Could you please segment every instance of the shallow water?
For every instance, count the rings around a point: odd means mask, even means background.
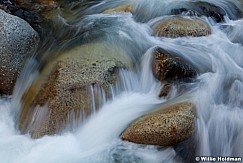
[[[243,20],[233,20],[236,10],[229,4],[230,0],[210,1],[222,7],[227,13],[224,22],[216,23],[212,18],[200,17],[209,23],[212,29],[212,34],[206,37],[190,38],[159,38],[151,36],[152,32],[150,26],[154,21],[168,14],[170,10],[176,7],[191,5],[188,0],[181,1],[173,0],[161,1],[157,0],[149,1],[144,0],[134,1],[130,0],[124,1],[110,1],[105,0],[86,9],[81,13],[89,15],[79,17],[79,9],[72,10],[72,16],[69,20],[60,14],[58,19],[65,23],[69,28],[77,32],[65,35],[68,29],[63,30],[63,34],[59,33],[61,38],[70,38],[65,41],[51,45],[49,49],[36,51],[26,64],[21,77],[17,82],[13,97],[0,99],[0,154],[1,162],[8,163],[53,163],[122,162],[150,162],[154,163],[167,162],[182,162],[192,161],[195,156],[228,156],[243,157],[243,99],[243,39],[242,34]],[[120,72],[120,79],[117,85],[111,87],[113,98],[107,101],[103,99],[103,105],[98,112],[96,107],[91,115],[82,124],[78,123],[72,130],[64,130],[61,135],[48,136],[35,140],[31,139],[29,135],[20,135],[16,127],[22,94],[38,74],[38,70],[42,68],[48,60],[56,57],[57,52],[50,56],[50,51],[60,51],[69,47],[95,39],[111,42],[125,49],[135,64],[136,70],[124,70]],[[159,82],[154,79],[151,72],[150,51],[153,46],[160,46],[185,58],[196,67],[200,73],[194,83],[189,83],[184,86],[189,90],[179,95],[175,87],[171,93],[169,101],[174,102],[184,99],[191,99],[197,107],[197,120],[195,133],[189,142],[180,144],[176,148],[139,145],[121,141],[119,136],[129,123],[167,101],[157,97],[162,86]],[[96,14],[110,7],[128,2],[132,4],[137,8],[133,14],[121,13],[113,15]],[[234,1],[235,6],[239,6],[238,1]],[[43,43],[44,48],[49,44]]]

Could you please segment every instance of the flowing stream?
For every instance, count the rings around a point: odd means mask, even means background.
[[[54,21],[62,25],[55,27],[60,41],[50,44],[51,35],[37,52],[27,61],[21,77],[16,84],[14,94],[10,97],[1,97],[0,102],[0,162],[5,163],[104,163],[120,162],[124,163],[137,162],[141,163],[180,162],[192,162],[195,156],[228,156],[243,157],[243,33],[243,19],[234,20],[236,12],[235,6],[239,6],[240,1],[220,0],[214,1],[206,0],[222,8],[226,11],[223,22],[216,23],[212,18],[203,16],[200,18],[209,23],[213,33],[205,37],[160,38],[151,36],[152,32],[151,25],[157,20],[170,13],[171,9],[191,5],[189,0],[142,0],[112,1],[104,0],[94,2],[90,0],[90,6],[84,8],[81,1],[75,6],[70,5],[70,17],[60,13]],[[97,110],[80,125],[71,130],[65,130],[61,135],[47,136],[34,140],[28,135],[21,135],[16,127],[18,112],[23,92],[38,74],[38,70],[53,56],[47,55],[52,51],[60,51],[83,41],[89,42],[95,38],[111,42],[125,49],[135,64],[136,70],[121,70],[120,79],[116,86],[111,86],[113,97],[109,100],[105,100],[101,109]],[[159,104],[169,101],[174,102],[181,99],[189,99],[195,103],[197,110],[196,130],[193,137],[175,147],[163,147],[140,145],[122,141],[118,138],[122,131],[135,119],[149,112]],[[176,88],[170,91],[170,99],[158,98],[159,89],[163,86],[152,76],[149,51],[155,46],[160,46],[173,52],[185,58],[197,68],[200,73],[194,83],[184,84],[188,91],[179,95]],[[135,13],[99,14],[105,9],[114,7],[126,3],[132,4],[136,9]]]

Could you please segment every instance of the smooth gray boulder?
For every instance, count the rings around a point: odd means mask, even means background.
[[[7,94],[7,95],[11,94],[16,81],[19,74],[23,66],[25,58],[37,47],[40,40],[38,34],[28,23],[21,19],[15,16],[10,15],[2,10],[0,10],[0,94]]]

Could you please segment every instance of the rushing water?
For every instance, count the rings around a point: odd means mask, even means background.
[[[208,1],[222,7],[227,13],[222,23],[216,23],[212,18],[200,17],[209,23],[212,29],[212,34],[206,37],[188,38],[159,38],[151,36],[152,32],[151,26],[153,22],[170,13],[172,8],[190,6],[190,0],[150,0],[105,1],[90,2],[90,7],[84,7],[80,4],[72,4],[71,16],[67,17],[60,14],[55,21],[69,28],[61,30],[57,27],[56,31],[61,31],[59,38],[67,41],[54,42],[50,45],[48,41],[44,42],[41,49],[27,61],[21,77],[17,82],[13,97],[1,97],[0,102],[0,162],[7,163],[83,163],[102,162],[106,163],[113,162],[143,162],[147,163],[172,162],[190,162],[194,160],[194,156],[228,156],[243,157],[243,50],[243,19],[236,20],[236,6],[241,10],[240,1],[220,0]],[[72,130],[65,130],[61,135],[48,136],[35,140],[31,139],[29,135],[20,135],[16,128],[21,96],[24,91],[38,74],[38,70],[50,59],[56,57],[48,55],[51,51],[62,50],[77,43],[88,42],[96,38],[115,43],[126,50],[136,65],[136,69],[132,71],[124,70],[120,72],[120,80],[116,86],[111,86],[113,98],[107,101],[103,99],[104,106],[98,111],[93,110],[93,114],[82,123]],[[152,110],[156,106],[168,100],[172,102],[185,98],[193,101],[197,108],[197,117],[196,130],[193,137],[175,147],[162,147],[139,145],[121,141],[119,136],[129,123]],[[185,58],[197,68],[200,73],[195,82],[186,84],[187,91],[179,95],[176,88],[172,89],[169,99],[158,99],[158,90],[162,87],[159,82],[154,79],[151,72],[150,57],[151,47],[160,46],[173,52]],[[133,15],[128,13],[112,14],[97,14],[107,8],[130,2],[136,9]],[[69,29],[72,33],[66,33]]]

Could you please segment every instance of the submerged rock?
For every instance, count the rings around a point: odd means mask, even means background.
[[[11,94],[17,78],[23,66],[25,58],[37,47],[40,40],[38,34],[31,27],[28,23],[21,19],[15,16],[8,14],[1,10],[0,11],[0,66],[0,94]]]
[[[190,137],[193,133],[194,129],[194,122],[196,117],[194,104],[190,102],[183,102],[164,107],[164,105],[156,111],[140,118],[131,123],[129,127],[121,134],[121,139],[135,143],[142,144],[150,145],[169,146],[173,146],[185,140]]]
[[[226,13],[223,9],[218,6],[215,5],[211,3],[200,1],[196,1],[198,2],[194,2],[194,4],[196,7],[196,12],[197,10],[199,14],[202,15],[213,18],[216,22],[222,22],[224,19],[224,15],[225,17]]]
[[[172,87],[172,84],[169,83],[165,83],[162,88],[159,94],[159,97],[167,97],[168,96],[170,91],[171,91]]]
[[[131,14],[134,10],[133,6],[129,4],[125,4],[114,8],[108,9],[102,12],[105,14],[119,13],[122,12],[131,12]]]
[[[49,135],[57,133],[63,129],[67,124],[69,120],[73,121],[77,120],[80,116],[84,117],[88,116],[91,112],[92,101],[91,96],[90,87],[98,87],[102,89],[107,93],[110,84],[114,84],[116,81],[118,69],[121,68],[131,67],[131,60],[127,56],[123,50],[113,45],[104,42],[102,43],[90,43],[73,48],[64,52],[55,60],[47,65],[41,73],[41,74],[26,92],[22,99],[21,113],[19,127],[22,133],[26,133],[29,132],[33,138],[37,138],[47,134]],[[36,113],[43,113],[44,111],[46,115],[42,119],[38,120],[38,114],[35,118]],[[95,104],[98,101],[94,101]]]
[[[220,7],[208,2],[198,1],[194,2],[191,2],[189,6],[188,4],[188,7],[175,9],[171,10],[171,14],[177,15],[182,13],[186,15],[195,16],[205,16],[210,17],[216,21],[217,22],[222,22],[224,19],[225,14],[226,16],[226,12],[221,8]]]
[[[243,45],[243,33],[240,31],[243,31],[243,19],[240,20],[236,21],[235,21],[233,25],[233,23],[231,24],[224,24],[220,26],[220,28],[228,37],[231,42],[235,43],[239,43]]]
[[[173,82],[178,81],[185,81],[195,77],[197,74],[196,70],[188,63],[182,58],[174,54],[159,47],[156,47],[153,51],[152,56],[153,54],[152,65],[152,70],[153,74],[158,80],[163,81]]]
[[[172,37],[170,38],[183,37],[190,36],[195,37],[206,36],[210,34],[211,34],[211,29],[209,25],[205,22],[199,19],[195,18],[189,18],[178,16],[170,16],[164,18],[159,22],[154,25],[154,33],[156,36],[163,37]]]

